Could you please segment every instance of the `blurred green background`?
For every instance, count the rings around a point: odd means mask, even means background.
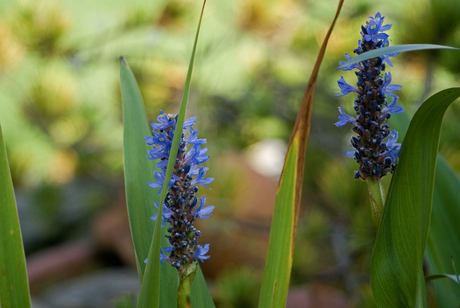
[[[18,204],[35,307],[110,307],[110,298],[136,292],[138,288],[124,200],[121,104],[118,57],[122,55],[127,59],[139,83],[150,121],[155,121],[160,109],[167,113],[177,113],[202,1],[182,0],[127,1],[111,0],[88,1],[52,0],[25,1],[1,0],[0,5],[0,121],[5,137]],[[213,218],[200,225],[203,243],[211,243],[210,258],[202,267],[218,307],[255,307],[257,303],[277,183],[287,145],[305,87],[322,41],[335,13],[337,1],[284,0],[207,1],[195,63],[188,116],[198,116],[199,137],[208,139],[210,176],[216,177],[211,190],[199,189],[216,208]],[[343,156],[351,134],[349,128],[338,129],[334,126],[341,104],[351,115],[353,97],[334,97],[340,75],[353,85],[355,74],[335,70],[345,51],[351,55],[360,37],[360,25],[379,10],[393,26],[389,33],[392,44],[430,43],[460,47],[460,6],[457,0],[419,0],[374,2],[360,0],[346,1],[329,43],[319,77],[313,110],[312,127],[308,146],[303,197],[297,235],[288,307],[374,307],[368,274],[374,234],[364,182],[353,180],[354,161]],[[407,114],[411,116],[422,101],[441,89],[460,85],[460,59],[458,52],[435,50],[402,54],[392,60],[395,68],[390,68],[394,83],[404,85],[398,94]],[[447,113],[441,138],[440,151],[456,171],[460,173],[460,104],[454,104]],[[389,124],[397,122],[400,115],[394,115]]]

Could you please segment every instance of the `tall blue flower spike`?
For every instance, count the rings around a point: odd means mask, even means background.
[[[349,123],[353,125],[353,131],[358,135],[351,138],[350,142],[353,149],[345,152],[346,156],[353,157],[360,165],[359,170],[355,172],[355,177],[364,180],[370,177],[377,180],[394,170],[399,154],[400,144],[396,142],[398,138],[398,134],[394,129],[391,133],[387,121],[393,113],[400,113],[404,111],[403,107],[394,105],[398,102],[399,97],[392,92],[400,90],[403,86],[391,84],[392,77],[390,73],[384,73],[386,64],[393,66],[389,58],[399,55],[395,53],[362,61],[343,68],[344,71],[356,69],[355,73],[358,79],[356,87],[347,83],[342,76],[337,82],[341,91],[336,92],[338,96],[343,96],[352,92],[357,93],[357,97],[354,101],[354,109],[356,113],[356,118],[344,113],[343,107],[339,107],[339,121],[333,124],[340,127]],[[383,25],[384,17],[378,12],[374,17],[370,17],[365,26],[361,26],[361,38],[358,42],[359,47],[353,50],[358,55],[367,51],[389,46],[388,34],[382,32],[389,30],[392,25]],[[392,102],[388,105],[385,94],[392,98]],[[346,60],[352,59],[349,55],[345,53]],[[338,63],[343,64],[345,60]]]
[[[201,197],[199,204],[196,195],[198,191],[198,184],[207,187],[214,179],[205,177],[208,168],[199,165],[210,159],[206,148],[201,149],[201,145],[206,144],[206,139],[197,139],[198,131],[192,128],[196,121],[196,117],[184,121],[184,132],[181,137],[179,149],[169,187],[164,203],[162,227],[169,221],[170,225],[167,230],[171,234],[166,236],[171,246],[163,249],[169,256],[160,251],[160,263],[167,261],[180,271],[182,267],[192,263],[197,260],[204,260],[210,257],[207,253],[209,249],[209,243],[202,246],[197,244],[197,240],[202,233],[194,227],[194,222],[197,218],[202,219],[211,217],[214,206],[205,206],[206,197]],[[161,111],[158,117],[158,123],[151,123],[154,136],[145,137],[145,142],[154,147],[148,151],[148,159],[160,161],[155,165],[161,170],[154,172],[155,182],[147,183],[151,188],[162,188],[164,181],[178,115],[171,114],[167,115]],[[150,218],[158,221],[157,213]],[[155,207],[159,209],[159,203],[154,203]],[[187,145],[192,147],[187,151]]]

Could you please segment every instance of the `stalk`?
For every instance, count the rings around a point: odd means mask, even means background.
[[[195,261],[187,266],[183,266],[184,270],[180,274],[180,280],[177,295],[177,308],[191,308],[190,294],[191,292],[191,284],[195,276],[197,269],[197,265]]]
[[[380,180],[374,180],[371,176],[365,181],[367,182],[370,199],[372,216],[373,222],[376,230],[378,230],[380,223],[383,211],[385,201],[383,189]]]

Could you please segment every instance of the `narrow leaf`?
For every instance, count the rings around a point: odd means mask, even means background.
[[[301,105],[291,137],[289,146],[279,183],[275,203],[266,263],[259,301],[259,307],[285,307],[288,291],[298,216],[303,178],[306,147],[310,129],[312,107],[315,88],[319,69],[324,56],[328,41],[344,1],[340,0],[335,17],[324,40],[314,68],[303,97]]]
[[[425,277],[425,281],[427,282],[433,280],[444,278],[449,278],[456,283],[460,285],[460,276],[456,275],[442,274],[433,274],[435,275],[430,275]]]
[[[170,152],[167,169],[162,190],[159,204],[158,217],[162,217],[163,205],[166,195],[177,155],[184,122],[189,93],[195,55],[206,0],[204,0],[199,20],[186,79],[179,113],[174,133],[174,136]],[[149,261],[146,267],[144,280],[141,286],[141,290],[137,307],[159,307],[159,299],[158,294],[160,286],[160,260],[161,224],[156,223],[149,252]],[[209,303],[210,297],[207,287],[198,288],[200,294],[191,294],[192,300],[198,301],[202,298],[209,298],[203,303]],[[204,279],[202,275],[196,275],[200,278],[193,282],[206,286]],[[212,303],[211,306],[200,306],[203,307],[214,307]]]
[[[435,170],[441,125],[444,114],[448,106],[460,96],[460,88],[450,88],[442,91],[434,95],[424,102],[412,119],[401,147],[399,162],[393,175],[375,245],[371,265],[371,282],[375,298],[380,307],[422,307],[426,305],[425,291],[425,284],[423,272],[423,259],[430,222]]]
[[[437,49],[445,49],[460,50],[459,48],[441,45],[427,44],[407,44],[403,45],[397,45],[386,47],[381,48],[369,51],[361,54],[349,60],[335,69],[341,69],[353,64],[369,59],[381,56],[386,55],[403,52],[420,50]]]
[[[28,282],[24,250],[19,222],[14,192],[10,173],[7,155],[2,133],[0,125],[0,295],[1,307],[25,307],[23,308],[31,307]]]

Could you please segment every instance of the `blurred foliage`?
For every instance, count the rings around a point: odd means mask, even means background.
[[[216,278],[216,306],[220,308],[251,308],[257,306],[260,286],[262,281],[261,276],[262,273],[250,268],[244,267],[239,268],[227,268]]]
[[[153,122],[160,109],[168,113],[177,112],[187,69],[188,59],[201,2],[189,0],[77,1],[48,0],[38,1],[2,0],[0,4],[0,115],[15,185],[40,215],[49,217],[46,221],[50,228],[60,225],[61,230],[85,221],[102,207],[112,203],[122,189],[122,130],[118,67],[118,57],[122,55],[128,59],[140,86],[149,118]],[[199,116],[198,127],[201,137],[208,139],[210,175],[217,178],[209,195],[210,203],[216,205],[216,217],[228,221],[218,225],[233,228],[232,214],[238,206],[238,185],[240,175],[234,170],[220,166],[228,153],[240,151],[268,137],[288,141],[306,84],[322,40],[333,17],[337,1],[287,0],[237,0],[233,1],[210,1],[205,11],[196,59],[188,112],[190,116]],[[332,125],[337,119],[339,105],[352,113],[352,97],[334,97],[340,75],[353,84],[354,74],[335,70],[344,53],[351,53],[357,44],[361,24],[379,10],[393,26],[389,33],[392,44],[429,43],[460,47],[460,7],[457,0],[422,0],[373,2],[360,0],[346,2],[330,41],[318,80],[306,166],[304,199],[295,250],[292,279],[293,284],[304,284],[316,280],[327,281],[345,291],[358,307],[371,307],[367,273],[375,234],[371,222],[365,184],[353,180],[354,161],[342,155],[348,147],[350,133],[348,128],[338,129]],[[452,51],[405,53],[393,59],[394,67],[390,69],[395,83],[404,86],[398,94],[407,114],[412,114],[423,99],[440,89],[459,85],[460,56]],[[454,104],[447,113],[440,144],[441,152],[456,171],[460,173],[459,104]],[[254,273],[229,271],[219,284],[233,284]],[[80,214],[78,220],[60,220],[61,214],[77,203]],[[57,238],[35,242],[34,250],[41,244],[66,239],[63,232]],[[245,297],[246,290],[234,290],[235,301]],[[76,193],[89,194],[77,200],[68,197]]]

